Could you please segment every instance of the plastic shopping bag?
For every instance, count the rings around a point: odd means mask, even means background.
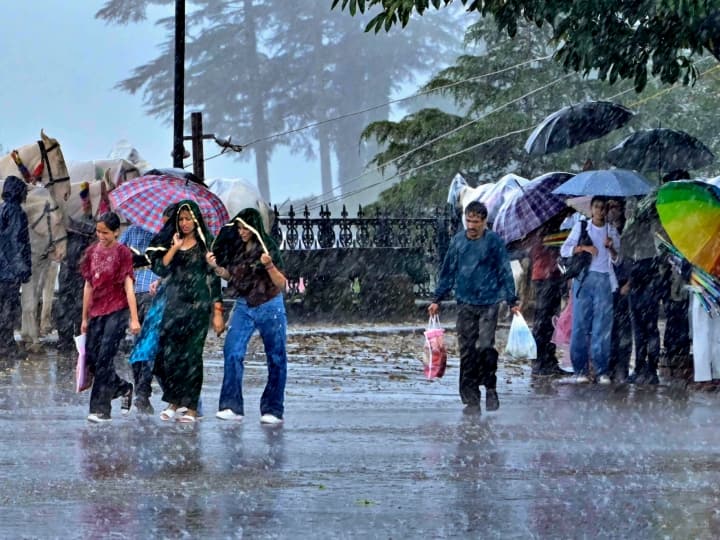
[[[447,349],[444,343],[444,329],[440,327],[439,319],[437,315],[430,318],[427,328],[424,333],[424,355],[423,359],[424,369],[424,373],[427,379],[439,378],[443,376],[445,372],[447,363]]]
[[[76,365],[75,379],[76,385],[76,392],[81,392],[91,387],[93,381],[93,377],[86,362],[85,348],[86,340],[86,334],[82,334],[78,336],[75,336],[74,339],[78,353],[78,357]]]
[[[515,314],[512,321],[505,350],[505,353],[517,359],[537,359],[537,348],[536,343],[530,329],[527,324],[523,316],[519,314]]]

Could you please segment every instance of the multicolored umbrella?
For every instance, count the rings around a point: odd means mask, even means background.
[[[163,225],[162,216],[164,210],[168,205],[187,199],[195,201],[199,205],[204,221],[215,236],[224,224],[229,221],[228,211],[219,197],[200,184],[172,176],[160,175],[146,175],[131,180],[124,183],[109,193],[111,207],[132,223],[156,233],[160,231]]]
[[[507,244],[520,240],[555,216],[567,210],[564,197],[552,194],[552,190],[571,178],[574,174],[563,172],[554,172],[545,174],[534,179],[523,187],[501,206],[493,223],[493,229]]]
[[[690,263],[715,276],[720,278],[720,188],[708,183],[696,180],[668,182],[659,189],[656,200],[656,208],[662,225],[674,246]]]

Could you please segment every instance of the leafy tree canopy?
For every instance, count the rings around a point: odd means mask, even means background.
[[[499,29],[514,38],[521,23],[528,21],[540,27],[547,25],[552,28],[551,43],[556,45],[555,58],[566,69],[580,72],[585,76],[596,70],[600,79],[613,83],[619,79],[632,79],[638,92],[646,86],[649,74],[662,82],[671,84],[681,80],[685,84],[693,84],[698,74],[693,58],[708,51],[720,60],[720,0],[640,0],[619,2],[615,0],[456,0],[472,15],[493,16]],[[347,9],[352,16],[375,8],[380,10],[365,27],[367,31],[388,31],[395,25],[407,26],[414,14],[422,15],[429,9],[440,9],[452,4],[454,0],[333,0],[332,7]]]

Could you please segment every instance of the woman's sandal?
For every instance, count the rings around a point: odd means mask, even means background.
[[[197,417],[189,414],[184,414],[177,419],[181,423],[194,423],[197,421]]]
[[[164,421],[168,421],[174,419],[176,413],[175,409],[171,409],[170,408],[163,410],[160,414],[160,419]]]

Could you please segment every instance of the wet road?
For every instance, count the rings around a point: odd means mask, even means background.
[[[421,352],[420,333],[323,333],[298,329],[290,338],[291,361],[284,428],[260,427],[258,404],[265,374],[260,345],[254,340],[247,370],[245,423],[237,424],[214,419],[222,373],[219,341],[209,340],[203,394],[207,417],[193,426],[162,422],[157,417],[121,416],[115,401],[112,424],[92,426],[86,422],[88,395],[72,392],[74,360],[50,353],[0,368],[0,538],[638,538],[716,538],[720,536],[720,432],[717,428],[720,399],[717,394],[691,393],[668,386],[649,388],[581,386],[530,382],[528,367],[503,360],[499,380],[501,410],[472,417],[463,416],[457,394],[457,358],[451,359],[447,375],[441,381],[425,382],[417,357]],[[159,397],[152,397],[156,410],[162,409]]]

